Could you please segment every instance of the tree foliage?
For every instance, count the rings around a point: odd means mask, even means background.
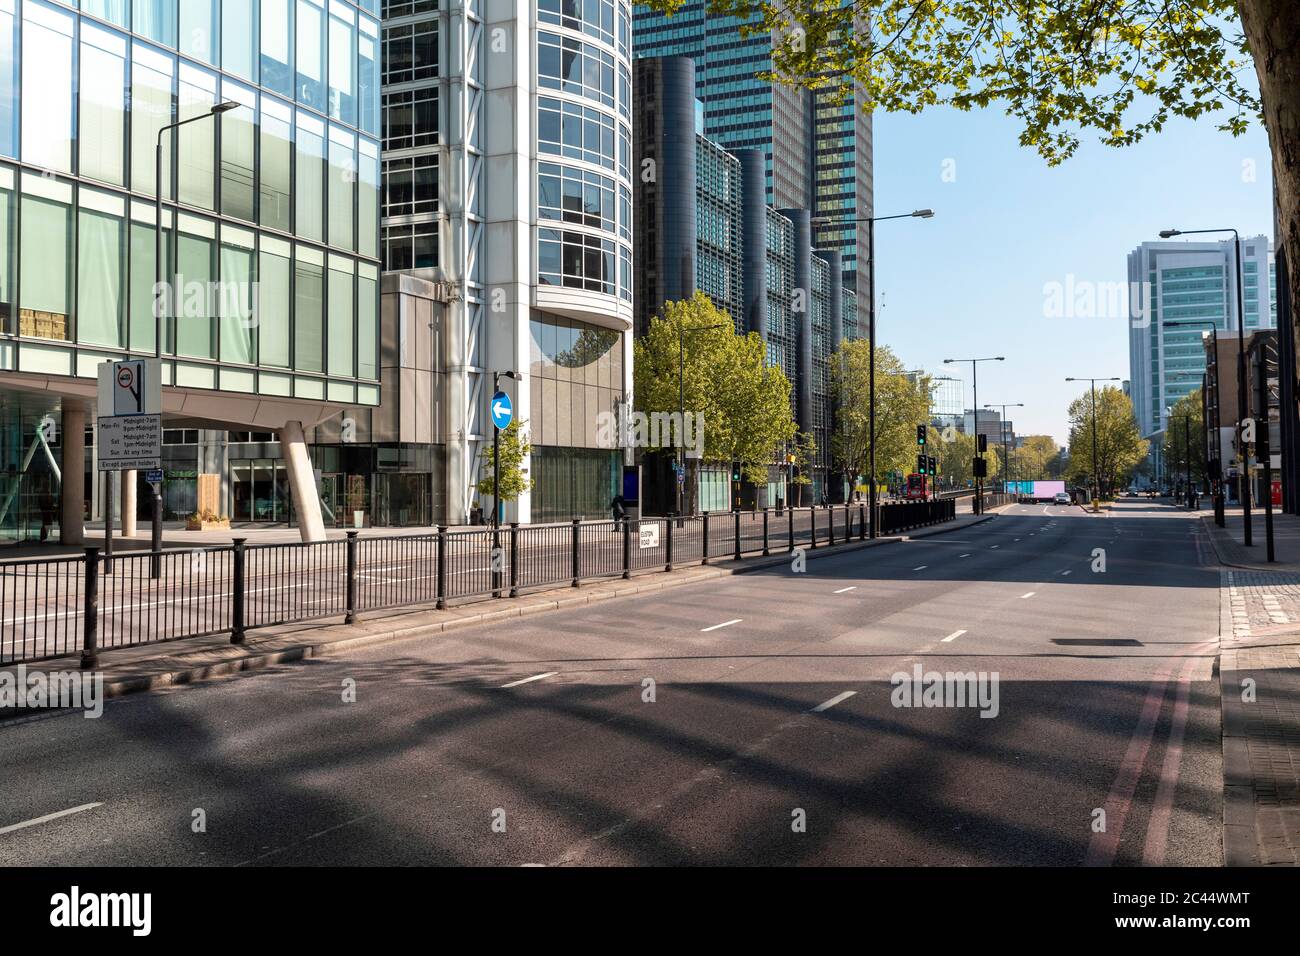
[[[769,80],[817,88],[842,101],[857,88],[866,110],[917,112],[940,104],[966,111],[999,105],[1021,125],[1020,140],[1055,165],[1075,152],[1085,131],[1094,132],[1106,145],[1125,146],[1161,129],[1172,117],[1213,117],[1219,129],[1240,135],[1260,110],[1259,99],[1239,75],[1251,59],[1237,18],[1237,0],[858,0],[810,0],[796,5],[770,0],[711,0],[709,12],[740,17],[742,35],[772,32],[776,37]],[[677,9],[685,0],[650,0],[649,6],[667,13]]]
[[[1163,442],[1163,452],[1168,479],[1182,481],[1187,473],[1190,446],[1190,470],[1193,483],[1204,482],[1206,451],[1201,389],[1199,388],[1174,402],[1168,417]]]
[[[679,402],[703,424],[703,458],[716,462],[741,461],[748,479],[755,482],[767,482],[767,466],[775,462],[780,450],[797,430],[791,413],[791,383],[779,367],[767,364],[765,346],[756,332],[738,336],[729,314],[717,308],[705,294],[697,291],[691,299],[665,303],[660,316],[652,319],[647,333],[634,342],[634,393],[638,411],[672,413],[679,411]]]
[[[531,444],[523,429],[524,421],[514,420],[506,428],[501,430],[499,440],[500,479],[498,493],[501,501],[513,501],[531,487],[531,479],[523,467],[531,452]],[[491,442],[483,442],[480,452],[480,473],[482,477],[476,487],[479,495],[490,499],[493,494],[493,447]]]
[[[1052,437],[1047,435],[1026,436],[1020,446],[1014,450],[1014,478],[1022,480],[1048,479],[1050,462],[1058,456],[1060,449]]]
[[[928,422],[931,379],[926,375],[914,380],[905,375],[903,363],[886,347],[877,345],[875,367],[876,404],[875,427],[877,444],[876,478],[892,470],[908,473],[914,470],[919,449],[916,443],[916,425]],[[836,465],[842,474],[852,479],[860,475],[870,480],[870,343],[866,340],[847,340],[828,359],[832,389],[838,408],[831,448]]]
[[[930,454],[935,455],[938,476],[943,482],[962,487],[974,480],[972,460],[976,457],[977,437],[958,431],[954,426],[939,430],[939,440],[931,443]],[[990,441],[984,456],[987,464],[987,478],[996,477],[1002,473],[1001,447]]]
[[[1103,494],[1108,494],[1131,475],[1148,452],[1149,442],[1141,438],[1130,399],[1119,388],[1108,386],[1096,391],[1096,406],[1094,419],[1093,392],[1089,390],[1070,404],[1068,413],[1070,424],[1069,457],[1069,478],[1085,484],[1096,474]],[[1094,420],[1096,425],[1095,437],[1096,458],[1094,463]]]

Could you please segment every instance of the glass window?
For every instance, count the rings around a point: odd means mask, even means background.
[[[135,221],[130,226],[130,348],[152,354],[155,350],[156,321],[155,316],[155,284],[156,280],[155,263],[155,230],[152,224]],[[165,261],[171,259],[171,229],[165,229],[163,239],[163,253]],[[170,275],[170,268],[164,268],[164,277]]]
[[[355,11],[338,0],[330,0],[329,37],[329,51],[328,77],[329,85],[329,116],[356,125],[356,93],[354,71],[355,55]]]
[[[180,4],[179,42],[178,49],[183,54],[213,65],[217,64],[217,0],[183,0]]]
[[[323,260],[318,253],[300,247],[295,262],[294,350],[295,368],[300,371],[321,372],[322,367],[323,271]]]
[[[123,346],[122,330],[125,251],[124,201],[120,198],[97,193],[84,187],[81,191],[78,224],[77,342],[113,347]]]
[[[358,214],[358,252],[374,259],[378,255],[379,195],[380,174],[379,170],[378,145],[360,138]]]
[[[325,96],[324,75],[326,35],[323,0],[297,0],[296,37],[296,97],[299,102],[321,111],[325,109]]]
[[[354,140],[352,135],[336,127],[331,127],[329,150],[329,244],[342,248],[355,249],[353,233],[354,221],[354,185],[357,179]]]
[[[258,48],[256,6],[254,0],[223,0],[221,8],[222,23],[221,38],[221,62],[224,70],[254,82],[257,80],[257,63],[255,52]]]
[[[84,176],[123,186],[125,175],[125,125],[127,80],[127,43],[126,38],[86,22],[82,24],[80,60],[80,124],[78,141],[80,173]]]
[[[133,28],[136,33],[147,37],[163,45],[174,48],[176,44],[176,0],[134,0],[133,11]]]
[[[187,234],[183,223],[178,237],[176,289],[177,295],[173,310],[175,350],[178,355],[210,359],[214,357],[213,340],[213,315],[209,292],[212,275],[212,239],[205,235]],[[210,229],[212,224],[204,223]]]
[[[325,124],[299,111],[297,122],[296,145],[296,211],[295,230],[297,235],[324,242],[324,192]]]
[[[260,60],[262,85],[286,96],[292,96],[294,91],[293,78],[291,0],[261,0]]]
[[[15,204],[13,187],[14,183],[14,173],[12,169],[0,168],[0,331],[11,334],[15,331],[14,326],[13,275]]]
[[[256,364],[256,344],[252,306],[254,282],[254,237],[252,231],[223,227],[219,258],[220,274],[219,295],[220,333],[220,361],[244,364]]]
[[[17,36],[14,0],[0,0],[0,154],[17,158],[18,141],[16,123],[17,118],[18,60],[16,53],[16,42]]]
[[[260,134],[260,222],[264,225],[288,232],[291,227],[290,191],[292,160],[292,109],[288,105],[264,95],[261,99]]]
[[[81,0],[81,9],[85,12],[123,27],[129,27],[128,15],[129,0]]]
[[[74,19],[71,15],[40,3],[28,2],[24,4],[22,68],[22,159],[45,169],[72,172],[73,104],[73,37]]]
[[[215,210],[215,136],[216,118],[209,120],[187,124],[177,130],[179,142],[178,183],[180,201],[192,205]],[[216,102],[216,76],[181,63],[178,90],[178,119],[183,120],[208,113]]]
[[[250,221],[254,220],[254,182],[256,97],[253,91],[226,81],[222,88],[223,100],[242,103],[240,108],[221,114],[218,120],[221,124],[221,210],[223,214]]]
[[[24,173],[24,193],[21,199],[21,243],[19,331],[21,335],[70,341],[71,267],[72,215],[71,206],[72,189],[69,184]]]
[[[259,250],[256,317],[260,365],[289,368],[290,264],[288,243],[263,236]]]
[[[358,125],[361,130],[376,137],[380,131],[380,97],[378,23],[362,15],[359,19],[358,48]]]
[[[438,92],[434,87],[383,94],[384,149],[390,150],[438,144]]]
[[[375,269],[362,264],[358,282],[357,326],[358,330],[358,378],[378,379],[377,362],[377,329],[378,283],[374,276],[367,274],[367,269]]]
[[[131,133],[131,185],[133,190],[152,196],[155,192],[156,170],[155,160],[159,130],[172,119],[172,91],[175,72],[175,60],[141,43],[135,43],[132,50]],[[171,140],[173,133],[164,135],[162,178],[165,196],[171,196]]]
[[[329,272],[328,361],[328,371],[330,375],[354,376],[354,280],[351,262],[331,255]]]
[[[414,23],[403,24],[387,27],[383,34],[384,56],[384,82],[388,85],[424,79],[435,79],[438,75],[438,20],[427,20]]]

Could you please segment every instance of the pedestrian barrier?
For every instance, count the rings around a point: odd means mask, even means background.
[[[96,547],[88,547],[82,556],[0,562],[0,666],[81,654],[83,668],[95,667],[100,651],[224,633],[241,644],[248,630],[338,617],[351,624],[363,613],[419,606],[447,607],[449,602],[518,595],[521,591],[621,577],[685,565],[785,553],[866,539],[870,530],[866,503],[669,516],[452,530],[442,527],[429,534],[359,537],[357,531],[325,542],[251,545],[241,538],[227,546],[115,553],[109,563]],[[879,533],[890,534],[955,518],[954,499],[877,505]]]

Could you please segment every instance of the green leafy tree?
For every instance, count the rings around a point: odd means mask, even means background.
[[[812,484],[812,468],[815,462],[818,448],[814,433],[801,431],[796,433],[790,444],[791,470],[789,481],[794,487],[796,497],[794,502],[795,506],[802,506],[803,488]]]
[[[1113,147],[1131,145],[1177,118],[1211,121],[1223,131],[1239,136],[1253,119],[1262,119],[1269,134],[1281,245],[1288,263],[1300,263],[1300,5],[1294,0],[854,0],[814,0],[794,5],[767,0],[709,0],[709,12],[746,21],[741,33],[770,32],[776,37],[771,78],[845,97],[857,91],[865,111],[918,112],[935,105],[965,110],[998,106],[1020,124],[1019,143],[1035,149],[1052,165],[1073,155],[1085,133]],[[1291,313],[1300,324],[1300,281],[1291,284]],[[671,12],[684,0],[647,0],[654,9]],[[1258,87],[1252,90],[1243,74],[1253,58]]]
[[[767,470],[796,429],[791,410],[791,384],[779,367],[766,365],[766,350],[758,334],[738,335],[729,314],[717,308],[708,297],[698,290],[690,300],[666,303],[645,334],[634,342],[634,376],[637,410],[649,413],[677,413],[681,401],[686,411],[696,415],[703,428],[703,458],[718,462],[741,461],[747,479],[757,483],[767,482]]]
[[[1206,479],[1205,463],[1206,453],[1202,409],[1202,394],[1199,388],[1174,402],[1168,417],[1163,442],[1163,452],[1167,472],[1171,477],[1181,481],[1186,477],[1190,443],[1190,470],[1193,483],[1200,484]]]
[[[531,451],[531,444],[523,431],[524,421],[516,420],[500,432],[499,441],[500,479],[498,493],[502,502],[513,501],[530,488],[533,483],[523,467]],[[494,489],[493,474],[493,443],[484,442],[480,451],[480,473],[482,477],[475,488],[483,500],[484,508],[490,506]]]
[[[939,440],[932,443],[931,454],[935,455],[939,479],[956,487],[962,487],[974,481],[972,460],[976,457],[976,437],[950,427],[939,430]],[[991,442],[984,456],[987,464],[987,477],[992,478],[1001,474],[1001,449]]]
[[[1026,436],[1020,446],[1014,450],[1013,467],[1014,478],[1021,480],[1035,480],[1049,477],[1048,473],[1049,463],[1061,452],[1054,439],[1046,435]]]
[[[928,422],[931,382],[929,376],[918,376],[915,380],[905,375],[903,363],[886,347],[877,345],[875,360],[876,412],[876,479],[895,470],[907,473],[914,471],[919,448],[916,443],[916,425]],[[828,359],[832,389],[837,409],[832,449],[837,468],[849,481],[861,474],[870,484],[870,343],[866,340],[845,341]]]
[[[1095,473],[1099,482],[1102,495],[1109,496],[1118,484],[1125,483],[1148,452],[1150,442],[1141,438],[1130,399],[1118,388],[1108,386],[1096,391],[1096,458],[1094,463],[1094,412],[1092,390],[1088,391],[1071,403],[1068,413],[1070,423],[1069,478],[1074,481],[1087,484]]]

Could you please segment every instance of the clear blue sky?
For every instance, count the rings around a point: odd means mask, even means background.
[[[998,110],[969,113],[937,108],[915,116],[877,112],[874,118],[874,185],[877,216],[930,206],[937,212],[933,220],[906,219],[877,224],[878,335],[910,367],[963,377],[966,406],[971,403],[969,365],[943,367],[943,358],[1006,355],[1006,362],[980,365],[979,402],[1025,402],[1026,408],[1007,410],[1019,434],[1047,433],[1063,445],[1068,441],[1067,405],[1082,391],[1065,376],[1129,376],[1127,326],[1123,319],[1045,319],[1043,285],[1067,280],[1109,283],[1126,281],[1126,255],[1142,241],[1157,240],[1159,229],[1235,226],[1245,235],[1272,234],[1272,190],[1267,136],[1257,125],[1239,139],[1215,130],[1212,122],[1176,121],[1134,148],[1105,148],[1089,135],[1072,160],[1050,169],[1034,150],[1018,145],[1019,127]],[[1254,160],[1256,181],[1243,182],[1243,161]],[[943,180],[945,160],[955,160],[955,182]]]

